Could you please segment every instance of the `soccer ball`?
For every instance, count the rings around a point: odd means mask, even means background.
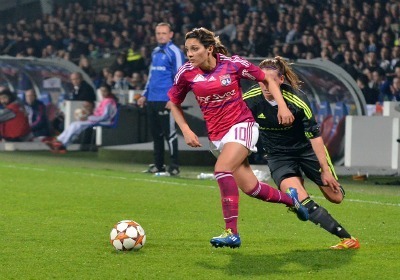
[[[143,247],[146,241],[146,235],[144,229],[136,222],[132,220],[124,220],[119,222],[115,225],[111,231],[110,236],[110,241],[116,250],[121,251],[128,251],[133,250],[137,251]]]

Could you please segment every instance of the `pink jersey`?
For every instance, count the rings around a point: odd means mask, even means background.
[[[254,121],[252,114],[243,100],[240,82],[241,78],[257,81],[264,81],[265,75],[261,69],[248,61],[237,56],[228,57],[221,54],[217,54],[217,63],[215,68],[210,72],[205,72],[199,68],[194,68],[189,61],[181,66],[175,77],[174,83],[168,94],[171,101],[176,104],[181,104],[190,90],[194,93],[203,115],[206,122],[209,138],[212,141],[219,140],[224,136],[233,125],[241,122]]]

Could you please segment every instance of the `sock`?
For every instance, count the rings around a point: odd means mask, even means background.
[[[257,182],[257,183],[254,189],[249,192],[246,192],[246,194],[253,197],[267,202],[276,203],[282,203],[288,206],[293,206],[293,203],[291,197],[285,193],[282,192],[274,188],[263,182]]]
[[[301,203],[309,210],[309,220],[318,225],[324,229],[332,234],[337,236],[342,239],[343,238],[351,238],[351,235],[332,217],[325,208],[322,207],[309,198],[307,198]]]
[[[230,228],[235,235],[238,232],[237,227],[238,211],[239,199],[239,193],[237,185],[231,172],[215,172],[214,174],[219,186],[220,190],[222,206],[224,220],[226,225],[225,228],[228,229]]]

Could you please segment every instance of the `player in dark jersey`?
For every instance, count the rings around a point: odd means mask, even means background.
[[[225,224],[225,230],[222,235],[212,238],[210,242],[215,247],[239,247],[241,243],[237,228],[239,196],[238,186],[248,195],[269,202],[282,203],[288,206],[295,206],[299,219],[308,220],[308,213],[305,207],[298,202],[296,192],[291,196],[279,191],[264,183],[258,181],[250,167],[247,157],[251,151],[256,151],[255,145],[258,139],[258,127],[250,111],[243,100],[240,84],[240,79],[248,79],[268,83],[268,87],[276,99],[279,105],[277,117],[282,124],[287,125],[293,123],[293,116],[288,109],[279,90],[279,85],[275,82],[258,67],[237,56],[228,57],[226,49],[212,32],[204,28],[196,28],[186,34],[185,48],[189,61],[181,67],[175,77],[174,84],[168,94],[171,101],[171,111],[184,136],[186,143],[192,147],[200,147],[201,145],[196,134],[191,130],[185,118],[180,104],[185,100],[186,94],[192,91],[196,98],[206,122],[211,149],[217,160],[215,165],[214,174],[220,189],[223,213]]]
[[[291,188],[296,188],[300,202],[309,210],[309,220],[342,239],[340,243],[330,248],[335,249],[359,248],[359,241],[350,235],[325,209],[310,198],[304,186],[303,172],[311,180],[318,185],[324,196],[333,203],[340,203],[344,197],[344,191],[338,181],[332,164],[320,134],[320,128],[310,107],[310,103],[305,94],[299,88],[300,81],[287,62],[279,56],[272,59],[263,60],[259,65],[263,72],[272,74],[280,86],[281,92],[288,107],[296,119],[291,126],[281,126],[276,117],[277,108],[275,99],[263,83],[253,87],[244,94],[244,99],[260,128],[260,138],[273,179],[280,190],[284,192]]]

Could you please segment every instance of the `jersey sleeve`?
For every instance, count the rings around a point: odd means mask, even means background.
[[[316,120],[315,116],[311,108],[310,102],[305,93],[301,91],[298,91],[297,94],[292,94],[289,100],[293,104],[299,109],[297,110],[302,110],[304,114],[303,115],[302,124],[303,122],[305,136],[310,139],[316,138],[320,136],[321,136],[320,127]],[[288,93],[284,89],[283,92],[285,91],[284,96]]]
[[[247,60],[242,58],[238,56],[232,56],[232,61],[235,65],[236,68],[237,66],[237,72],[238,74],[241,78],[260,82],[264,80],[265,78],[265,73],[257,66],[253,64]]]
[[[189,82],[186,80],[184,74],[182,73],[183,69],[183,65],[179,70],[174,79],[174,81],[173,85],[168,92],[168,96],[171,102],[178,105],[182,103],[186,97],[187,93],[191,90]]]

